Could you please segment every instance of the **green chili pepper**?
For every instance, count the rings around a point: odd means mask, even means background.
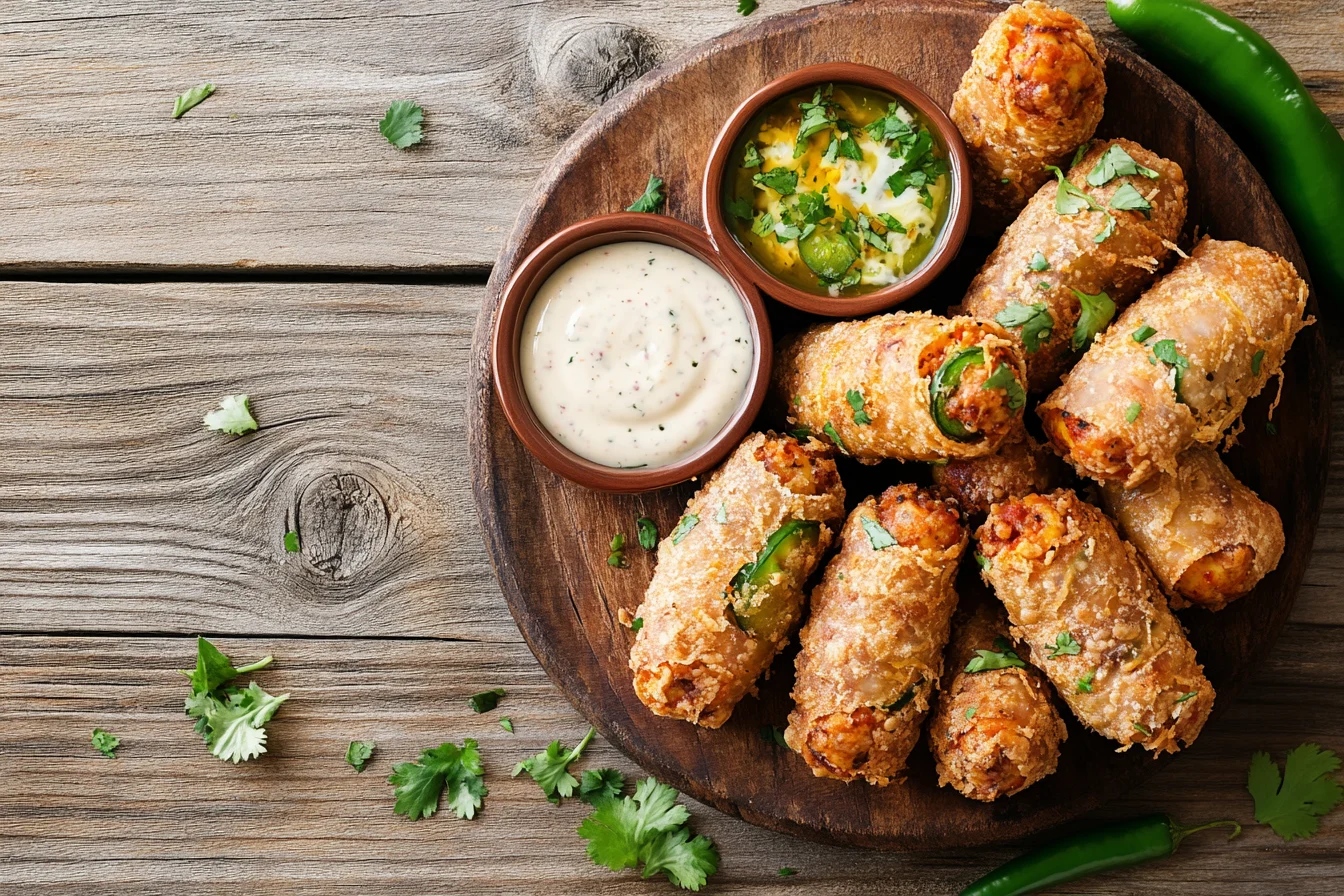
[[[816,545],[819,539],[820,522],[794,519],[784,524],[771,535],[755,560],[742,566],[730,582],[732,597],[730,608],[739,627],[754,634],[766,634],[781,621],[781,610],[788,608],[773,599],[776,587],[786,590],[796,584],[789,575],[777,584],[774,580],[777,574],[792,571],[786,569],[791,553],[805,545]]]
[[[823,280],[830,282],[837,282],[844,278],[852,265],[859,258],[859,254],[844,236],[830,228],[818,227],[808,236],[800,240],[798,245],[800,257],[810,270]]]
[[[940,431],[950,438],[962,442],[971,442],[981,438],[982,434],[969,430],[961,423],[948,417],[946,411],[946,400],[956,389],[966,368],[972,365],[983,365],[985,361],[984,350],[978,346],[959,352],[946,360],[930,380],[930,413]]]
[[[1017,858],[984,876],[961,892],[960,896],[1018,896],[1101,872],[1135,865],[1171,855],[1186,836],[1212,827],[1229,825],[1234,828],[1229,840],[1241,833],[1241,826],[1233,821],[1216,821],[1192,827],[1182,827],[1165,814],[1155,814],[1068,836],[1052,844]]]
[[[1251,155],[1289,219],[1309,261],[1317,287],[1344,297],[1344,139],[1311,97],[1300,78],[1264,38],[1240,20],[1196,0],[1107,0],[1108,11],[1115,24],[1145,50],[1155,62],[1208,106]]]

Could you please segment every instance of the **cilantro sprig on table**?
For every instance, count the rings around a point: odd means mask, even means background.
[[[116,758],[115,753],[121,742],[119,738],[101,728],[95,728],[92,733],[91,742],[93,747],[107,758],[112,759]]]
[[[545,750],[517,764],[511,774],[516,777],[526,771],[540,787],[549,802],[559,805],[561,798],[572,797],[580,782],[568,770],[569,765],[579,758],[597,732],[592,727],[574,749],[567,752],[559,740],[551,742]]]
[[[383,136],[397,149],[406,149],[423,141],[424,109],[412,100],[400,100],[392,103],[387,110],[384,117],[379,123],[379,129]]]
[[[203,419],[204,425],[209,429],[235,435],[241,435],[258,429],[258,424],[250,410],[248,394],[227,395],[221,398],[217,409],[206,414]]]
[[[697,892],[718,869],[719,855],[711,840],[703,835],[693,837],[689,825],[689,810],[677,803],[679,792],[648,777],[636,786],[634,795],[602,801],[578,828],[579,835],[587,841],[587,854],[593,862],[614,871],[642,866],[641,876],[646,879],[662,872],[672,884]]]
[[[458,818],[471,819],[482,806],[488,790],[483,781],[483,768],[477,742],[468,737],[461,747],[446,742],[437,747],[424,750],[417,761],[397,764],[387,781],[394,786],[395,797],[394,812],[414,820],[431,816],[439,809],[441,799],[446,793],[448,806]]]
[[[186,714],[196,720],[195,731],[201,735],[215,757],[235,763],[252,759],[266,752],[267,734],[264,727],[289,695],[271,696],[254,682],[241,689],[228,684],[238,676],[264,668],[274,660],[269,655],[254,663],[237,667],[207,639],[198,636],[196,668],[192,671],[182,671],[190,680],[191,694],[185,701]]]
[[[1324,750],[1315,744],[1306,743],[1287,753],[1281,776],[1279,767],[1266,751],[1253,754],[1248,774],[1247,787],[1254,800],[1256,821],[1270,826],[1285,842],[1312,836],[1319,829],[1319,818],[1332,810],[1344,800],[1344,789],[1332,775],[1341,765],[1339,757],[1332,751]]]
[[[1009,304],[994,317],[997,322],[1009,329],[1019,328],[1022,341],[1027,354],[1033,354],[1039,350],[1042,343],[1050,338],[1053,332],[1054,320],[1045,303],[1034,303],[1030,305],[1014,302]]]

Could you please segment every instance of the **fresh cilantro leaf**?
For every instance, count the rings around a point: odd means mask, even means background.
[[[657,527],[654,521],[647,517],[639,517],[636,521],[638,542],[645,551],[652,551],[656,549],[658,540],[658,534]]]
[[[846,392],[846,399],[854,412],[853,417],[855,424],[860,425],[866,425],[871,423],[871,416],[864,411],[865,403],[865,399],[860,391],[851,389]]]
[[[1181,400],[1181,389],[1184,373],[1189,367],[1189,361],[1187,357],[1179,353],[1174,339],[1165,339],[1152,344],[1153,357],[1175,369],[1174,386],[1177,400]]]
[[[836,105],[829,100],[830,87],[826,88],[827,97],[823,97],[823,88],[817,87],[812,102],[802,102],[799,106],[802,116],[793,154],[794,159],[800,158],[806,151],[811,136],[832,126],[836,120]]]
[[[1041,281],[1037,283],[1036,288],[1042,291],[1049,291],[1052,287],[1050,283],[1046,281]]]
[[[512,773],[515,778],[525,770],[540,787],[548,800],[556,805],[560,804],[560,799],[572,796],[579,782],[568,770],[568,766],[580,757],[597,732],[592,727],[574,749],[566,752],[558,740],[551,742],[544,751],[517,764]]]
[[[1066,631],[1057,635],[1055,644],[1050,648],[1051,652],[1047,655],[1047,659],[1051,659],[1065,655],[1079,655],[1082,646],[1074,639],[1070,632]]]
[[[379,123],[379,129],[383,136],[394,146],[399,149],[406,149],[421,142],[423,138],[422,124],[424,117],[424,109],[411,100],[398,100],[390,105],[384,117]]]
[[[726,524],[728,521],[728,516],[726,502],[721,501],[716,510],[715,521],[720,524]]]
[[[477,714],[488,712],[496,708],[500,699],[506,695],[505,689],[497,687],[471,696],[468,701],[470,707]]]
[[[680,519],[671,536],[673,545],[678,545],[692,531],[699,521],[699,516],[692,514],[687,514]]]
[[[1262,368],[1262,364],[1265,354],[1265,350],[1259,350],[1252,356],[1251,367],[1253,376],[1259,376]]]
[[[758,0],[738,0],[737,8],[738,14],[745,16],[749,15],[758,8]]]
[[[971,706],[965,711],[964,716],[967,720],[972,720],[977,711],[977,706]]]
[[[1092,693],[1094,680],[1097,670],[1095,669],[1079,679],[1076,684],[1077,693]]]
[[[821,193],[811,192],[796,194],[795,206],[799,219],[808,224],[817,224],[834,213]]]
[[[511,719],[507,717],[501,717],[499,721],[500,727],[505,731],[510,734],[514,733],[514,727]]]
[[[1176,699],[1175,703],[1178,704],[1185,702],[1194,697],[1197,696],[1198,691],[1192,691],[1181,695],[1181,696]]]
[[[253,663],[237,668],[232,666],[230,659],[205,638],[198,636],[197,647],[197,661],[195,670],[191,672],[183,670],[179,673],[189,677],[193,696],[213,693],[237,676],[262,669],[273,662],[273,657],[268,655]]]
[[[185,93],[177,96],[174,103],[173,118],[178,119],[186,112],[202,102],[215,93],[216,87],[211,83],[206,83],[189,90]]]
[[[1007,328],[1019,328],[1024,347],[1028,354],[1036,353],[1044,341],[1049,339],[1053,332],[1054,320],[1045,303],[1036,303],[1029,305],[1013,302],[1008,305],[994,317],[996,321]]]
[[[732,215],[744,221],[753,221],[755,217],[755,212],[750,201],[743,197],[735,197],[727,200],[725,204],[727,211]]]
[[[891,534],[875,517],[861,516],[860,521],[863,528],[868,537],[872,549],[876,551],[898,545],[897,541]]]
[[[1050,265],[1044,254],[1037,250],[1033,255],[1028,267],[1031,271],[1038,272],[1046,271],[1050,269]]]
[[[862,150],[851,134],[845,133],[838,143],[838,154],[855,161],[863,161],[863,154]]]
[[[204,418],[204,425],[209,429],[235,435],[241,435],[258,429],[258,424],[250,412],[248,394],[228,395],[220,399],[219,408],[206,414]]]
[[[1100,244],[1113,235],[1118,222],[1115,217],[1109,213],[1105,213],[1103,227],[1093,238],[1094,242]]]
[[[759,735],[764,742],[787,748],[787,744],[784,738],[783,732],[778,726],[764,725],[759,728]]]
[[[798,177],[797,172],[785,167],[778,167],[753,175],[753,181],[756,185],[774,190],[782,196],[791,195],[796,192]]]
[[[825,433],[842,453],[847,455],[849,453],[847,447],[830,421],[827,421],[823,426],[823,433]]]
[[[1112,197],[1109,204],[1113,210],[1133,210],[1142,212],[1146,218],[1151,217],[1152,206],[1149,201],[1130,184],[1126,183],[1119,188]]]
[[[1009,365],[1001,364],[995,368],[983,385],[981,389],[1003,389],[1006,394],[1008,407],[1012,410],[1016,410],[1024,406],[1026,399],[1026,392],[1018,380],[1014,371]]]
[[[646,213],[657,213],[665,203],[665,195],[662,189],[666,183],[656,175],[651,175],[642,194],[626,210],[631,212]]]
[[[859,231],[864,241],[871,246],[881,252],[890,252],[891,248],[882,236],[873,231],[866,216],[861,215],[859,219]]]
[[[741,167],[746,168],[753,168],[760,167],[763,161],[755,141],[748,141],[745,146],[744,150],[743,159]]]
[[[109,759],[115,758],[115,752],[121,743],[119,738],[100,728],[95,728],[92,733],[91,742],[93,747]]]
[[[785,877],[796,875],[799,872],[795,869],[790,867],[783,867],[778,870],[778,876]]]
[[[235,763],[252,759],[265,752],[267,737],[264,726],[289,695],[271,696],[253,681],[246,689],[235,690],[223,701],[215,700],[204,717],[212,754],[217,758]]]
[[[1081,308],[1080,315],[1071,340],[1071,346],[1074,351],[1082,351],[1091,345],[1097,334],[1104,330],[1114,317],[1116,309],[1115,304],[1105,292],[1094,295],[1089,295],[1070,288],[1080,303]]]
[[[283,537],[283,542],[284,550],[288,553],[297,553],[300,549],[299,537],[297,531],[287,531]]]
[[[1142,405],[1138,402],[1131,402],[1125,412],[1125,420],[1129,423],[1134,423],[1140,415],[1142,410]]]
[[[1056,166],[1044,166],[1049,170],[1053,172],[1058,180],[1058,184],[1055,205],[1056,213],[1062,216],[1074,216],[1086,210],[1100,211],[1101,209],[1089,195],[1069,181],[1063,172]]]
[[[483,770],[476,740],[466,739],[461,747],[448,743],[422,751],[418,761],[396,765],[387,781],[394,786],[395,797],[394,812],[414,820],[431,816],[438,810],[441,797],[446,793],[449,808],[460,818],[472,819],[489,793],[483,781]]]
[[[991,564],[990,560],[983,555],[979,551],[975,551],[973,555],[978,567],[982,570],[989,568]]]
[[[800,440],[806,440],[812,437],[812,433],[809,427],[805,426],[799,426],[789,431],[789,434]]]
[[[346,751],[345,761],[358,772],[362,773],[375,748],[375,743],[371,741],[351,741]]]
[[[637,617],[630,623],[630,629],[632,633],[636,633],[640,631],[645,623],[642,617]]]
[[[887,114],[868,125],[867,130],[871,138],[876,141],[894,141],[898,142],[907,141],[914,137],[915,132],[911,125],[899,115],[903,110],[899,103],[893,103],[888,104]]]
[[[579,788],[579,799],[583,802],[596,806],[603,801],[620,797],[624,784],[624,776],[614,768],[584,770]]]
[[[697,891],[706,884],[709,875],[717,871],[719,858],[711,840],[702,834],[693,838],[687,827],[680,827],[657,836],[640,854],[645,866],[640,875],[646,879],[659,872],[664,873],[668,881],[683,889]]]
[[[1015,652],[1007,640],[1001,637],[995,639],[993,646],[995,650],[976,649],[977,656],[971,659],[965,668],[966,673],[976,673],[984,671],[1008,668],[1022,668],[1026,665]]]
[[[773,216],[767,212],[763,212],[755,218],[752,227],[752,231],[755,235],[763,237],[767,236],[773,233],[775,224]]]
[[[907,228],[897,219],[892,215],[888,213],[880,213],[877,217],[889,231],[893,231],[897,233],[903,234],[907,233]]]
[[[1118,144],[1111,144],[1085,179],[1094,187],[1103,186],[1118,176],[1129,175],[1141,175],[1150,179],[1155,179],[1159,176],[1157,172],[1140,165]]]
[[[1143,344],[1158,332],[1153,328],[1145,324],[1133,332],[1132,338],[1136,343]]]
[[[626,564],[624,553],[625,537],[622,533],[616,533],[610,541],[609,554],[607,561],[608,566],[616,568],[624,568]]]
[[[838,136],[832,136],[831,140],[827,148],[822,157],[822,162],[827,165],[834,165],[838,159],[840,148],[840,141]]]
[[[1255,802],[1255,817],[1258,822],[1269,825],[1285,841],[1313,836],[1318,830],[1320,817],[1334,809],[1344,798],[1344,790],[1331,774],[1340,768],[1340,759],[1333,751],[1323,750],[1316,744],[1306,743],[1287,753],[1281,778],[1279,767],[1266,752],[1253,753],[1249,770],[1247,786]]]

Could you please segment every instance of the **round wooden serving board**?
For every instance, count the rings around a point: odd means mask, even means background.
[[[814,778],[798,756],[761,738],[762,725],[785,725],[794,650],[780,656],[758,699],[745,699],[725,727],[713,731],[654,716],[635,697],[627,664],[633,634],[617,621],[620,610],[635,611],[652,572],[652,557],[636,544],[634,520],[647,514],[665,535],[676,522],[695,485],[637,496],[609,496],[573,486],[535,462],[512,434],[494,399],[487,356],[492,318],[503,284],[525,254],[564,225],[629,205],[653,172],[668,181],[668,214],[700,226],[700,182],[710,141],[737,103],[779,74],[821,61],[855,61],[888,69],[919,84],[946,108],[980,36],[999,7],[978,2],[858,0],[768,19],[719,38],[653,71],[608,103],[573,136],[544,173],[496,264],[475,334],[470,447],[477,505],[503,593],[521,630],[547,673],[600,732],[656,777],[703,801],[769,828],[838,843],[900,849],[970,846],[1018,838],[1069,819],[1132,787],[1160,763],[1138,748],[1122,754],[1072,721],[1057,773],[1016,797],[982,805],[938,786],[925,745],[915,748],[906,784],[880,788]],[[1315,326],[1300,335],[1288,360],[1275,437],[1265,431],[1269,394],[1251,403],[1241,444],[1227,455],[1232,470],[1282,512],[1288,546],[1279,568],[1248,596],[1218,615],[1186,610],[1182,616],[1224,708],[1268,650],[1289,612],[1311,549],[1326,473],[1329,379],[1322,336]],[[1188,95],[1150,65],[1116,43],[1104,42],[1108,54],[1106,115],[1097,136],[1126,136],[1181,164],[1192,187],[1185,246],[1194,229],[1272,249],[1306,270],[1292,233],[1260,177],[1225,133]],[[968,242],[949,270],[910,306],[940,309],[959,297],[991,246]],[[927,476],[922,465],[889,463],[865,470],[846,462],[841,470],[851,504],[889,484]],[[619,531],[628,537],[628,569],[607,566],[608,541]],[[771,302],[776,335],[804,320]]]

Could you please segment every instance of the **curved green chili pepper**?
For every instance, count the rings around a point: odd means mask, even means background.
[[[1216,821],[1192,827],[1182,827],[1165,814],[1155,814],[1072,835],[1013,860],[986,875],[962,891],[960,896],[1020,896],[1051,886],[1109,870],[1131,866],[1171,855],[1186,836],[1212,827],[1229,825],[1234,828],[1229,840],[1241,833],[1241,826],[1233,821]]]
[[[1196,0],[1107,0],[1107,9],[1115,24],[1138,44],[1165,70],[1209,107],[1251,155],[1286,214],[1307,257],[1317,286],[1344,299],[1344,139],[1312,98],[1300,78],[1264,38],[1240,20]]]
[[[743,565],[729,583],[732,594],[730,609],[739,627],[745,631],[760,634],[762,629],[775,622],[776,609],[769,599],[773,577],[784,570],[782,565],[792,551],[805,544],[815,545],[819,539],[820,522],[794,519],[784,524],[771,535],[754,561]]]
[[[983,365],[985,361],[984,350],[978,346],[961,351],[945,360],[930,381],[930,413],[939,430],[951,439],[962,442],[970,442],[982,438],[982,434],[967,429],[962,423],[947,416],[946,401],[956,389],[966,368],[972,365]]]

